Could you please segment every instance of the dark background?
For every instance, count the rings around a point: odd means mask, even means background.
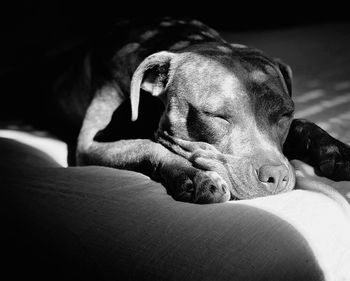
[[[0,32],[1,37],[0,74],[33,59],[43,51],[51,48],[63,41],[73,40],[99,32],[113,22],[119,19],[136,17],[175,16],[193,17],[201,20],[215,29],[227,31],[240,31],[283,28],[287,28],[291,26],[311,24],[323,22],[344,21],[349,21],[349,14],[345,4],[322,1],[315,3],[305,1],[295,2],[286,1],[272,2],[262,1],[258,2],[250,1],[179,1],[175,0],[163,1],[97,1],[93,2],[83,1],[68,1],[53,0],[49,1],[13,1],[0,7]]]

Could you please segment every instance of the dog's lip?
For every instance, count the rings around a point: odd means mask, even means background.
[[[289,171],[289,179],[292,184],[291,185],[286,191],[289,191],[294,189],[296,184],[296,172],[295,167],[294,169],[293,164],[292,166],[288,160],[287,167]]]

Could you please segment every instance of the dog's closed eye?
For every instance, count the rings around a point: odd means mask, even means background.
[[[207,116],[211,117],[212,118],[217,118],[227,122],[230,123],[231,117],[227,115],[220,113],[211,112],[207,111],[202,112]]]

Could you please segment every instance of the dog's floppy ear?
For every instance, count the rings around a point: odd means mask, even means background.
[[[140,94],[140,89],[149,92],[154,96],[160,96],[164,91],[168,81],[169,75],[169,71],[172,60],[176,54],[165,51],[160,52],[156,53],[149,56],[141,63],[135,71],[132,78],[131,83],[130,95],[131,103],[132,117],[132,121],[136,121],[138,117],[138,110]]]
[[[290,67],[291,66],[289,66],[279,59],[277,58],[274,59],[274,60],[277,64],[284,78],[288,91],[290,96],[292,96],[292,71]]]

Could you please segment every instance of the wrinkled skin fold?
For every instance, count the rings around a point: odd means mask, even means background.
[[[350,146],[335,139],[315,124],[303,119],[294,119],[291,125],[287,139],[284,145],[284,153],[291,159],[298,159],[313,166],[315,170],[312,174],[322,176],[335,181],[345,181],[350,180]],[[256,191],[250,196],[248,186],[239,190],[239,185],[235,183],[245,181],[236,179],[235,163],[239,162],[241,166],[244,165],[244,159],[240,159],[230,155],[221,153],[213,146],[207,143],[201,142],[192,142],[172,137],[167,134],[158,134],[158,141],[168,148],[168,149],[190,161],[194,167],[204,170],[217,172],[223,178],[227,187],[230,192],[230,199],[232,200],[252,198],[260,196]],[[295,167],[304,167],[305,165],[294,160],[292,162],[291,177],[295,177]],[[282,192],[286,192],[294,188],[295,179],[292,184]],[[310,172],[311,166],[308,166]]]
[[[229,191],[231,200],[248,199],[267,195],[265,191],[250,184],[251,182],[249,176],[254,175],[254,170],[250,163],[253,160],[238,157],[228,154],[221,153],[214,146],[204,142],[197,142],[189,141],[169,136],[168,134],[158,134],[157,142],[158,141],[170,150],[188,160],[195,167],[202,170],[216,172],[224,181],[226,187]],[[293,189],[295,184],[295,176],[293,167],[291,165],[289,177],[291,178],[289,185],[283,190],[278,191],[278,193],[287,192]],[[243,170],[247,176],[246,178],[241,174],[238,176],[237,170]]]

